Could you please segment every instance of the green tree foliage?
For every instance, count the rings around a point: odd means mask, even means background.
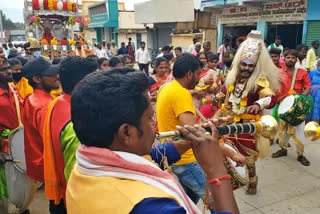
[[[6,30],[18,30],[23,29],[23,24],[18,22],[14,23],[16,22],[12,22],[12,21],[9,17],[8,19],[2,10],[2,17],[3,29]]]

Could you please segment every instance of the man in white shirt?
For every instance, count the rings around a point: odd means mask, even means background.
[[[195,49],[195,45],[198,41],[199,40],[195,37],[194,39],[193,37],[193,44],[192,44],[188,47],[188,51],[186,52],[192,53]]]
[[[95,51],[95,55],[99,58],[105,58],[109,59],[109,58],[105,49],[102,48],[102,44],[100,42],[97,46],[97,49]]]
[[[173,47],[174,46],[164,45],[166,46],[162,47],[161,52],[157,57],[158,58],[159,57],[163,57],[165,55],[169,54],[171,51]]]
[[[135,59],[139,66],[139,68],[142,72],[143,70],[148,77],[149,75],[149,64],[151,60],[151,59],[150,55],[148,51],[145,47],[146,43],[145,42],[141,42],[140,44],[140,48],[136,51],[135,55],[136,59]]]
[[[269,45],[268,48],[269,51],[271,48],[277,48],[281,50],[281,56],[283,56],[283,52],[284,48],[281,44],[281,40],[280,36],[277,36],[274,43]]]
[[[306,69],[306,57],[308,49],[309,48],[305,45],[301,44],[297,46],[298,56],[297,63],[296,61],[295,67],[298,68]]]

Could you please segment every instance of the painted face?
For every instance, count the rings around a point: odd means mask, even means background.
[[[240,74],[239,72],[240,78],[249,78],[253,72],[255,68],[255,64],[252,63],[240,62],[239,69],[240,67]]]

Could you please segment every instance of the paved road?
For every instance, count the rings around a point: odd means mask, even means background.
[[[289,149],[288,156],[276,159],[268,158],[257,162],[257,170],[259,178],[258,194],[255,196],[249,196],[245,194],[245,188],[235,191],[237,202],[241,213],[248,214],[269,214],[273,213],[290,214],[299,214],[303,213],[310,214],[320,214],[320,140],[316,143],[307,143],[305,147],[305,156],[310,160],[311,164],[309,167],[302,166],[296,159],[295,148],[294,146]],[[45,199],[43,190],[39,190],[30,208],[32,214],[48,214],[48,203]],[[275,151],[278,149],[278,145],[274,145],[271,150]]]

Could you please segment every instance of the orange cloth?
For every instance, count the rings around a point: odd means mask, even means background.
[[[88,49],[82,48],[81,51],[78,51],[76,48],[76,50],[72,52],[72,56],[74,56],[87,57],[89,55],[95,54],[94,53],[93,51]]]
[[[26,174],[31,178],[37,181],[44,182],[43,161],[43,144],[42,140],[43,116],[43,112],[52,100],[50,94],[44,91],[36,89],[32,95],[28,96],[25,102],[24,108],[25,112],[24,117],[24,131],[26,162],[27,170]]]

